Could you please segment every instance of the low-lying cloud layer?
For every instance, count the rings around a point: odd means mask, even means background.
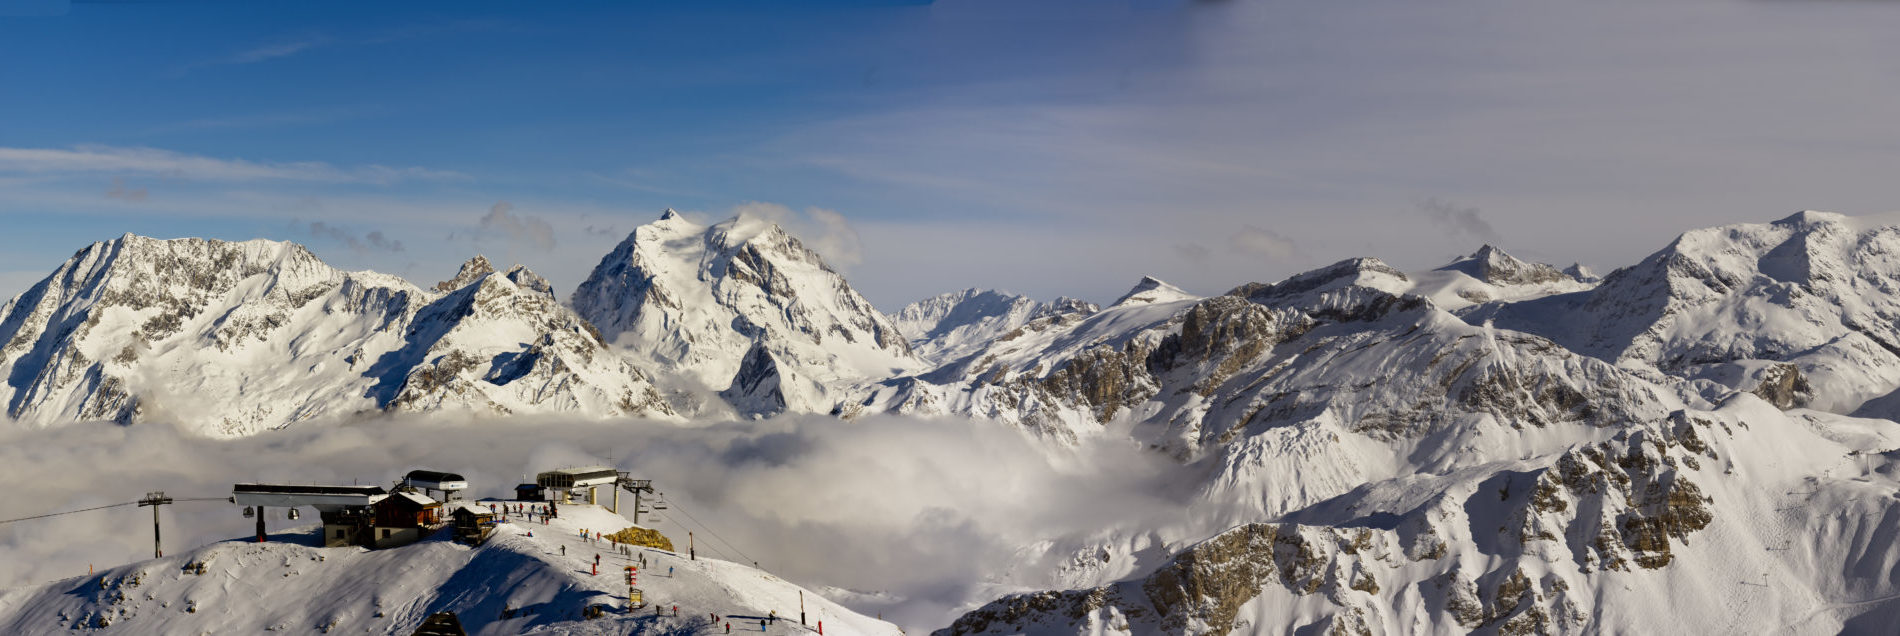
[[[1019,431],[984,422],[875,417],[846,422],[824,417],[787,417],[764,421],[683,426],[640,421],[584,422],[511,420],[451,423],[439,420],[378,421],[298,428],[229,441],[196,438],[164,425],[77,424],[50,430],[0,432],[0,478],[22,496],[10,497],[7,519],[130,501],[156,489],[176,498],[225,497],[237,481],[388,484],[411,468],[458,471],[471,479],[471,497],[505,496],[523,478],[552,467],[610,462],[654,483],[674,505],[657,527],[683,545],[688,529],[697,533],[700,555],[748,561],[813,588],[835,587],[866,594],[838,594],[838,599],[911,628],[941,628],[963,604],[986,601],[1026,547],[1042,540],[1146,523],[1180,512],[1180,506],[1162,492],[1173,466],[1131,445],[1105,442],[1052,453]],[[128,506],[0,525],[0,587],[39,583],[84,574],[89,564],[110,565],[146,558],[151,548],[146,509]],[[249,535],[252,525],[232,503],[183,501],[162,510],[168,552]],[[314,517],[289,523],[276,510],[270,523],[273,531],[310,524]]]

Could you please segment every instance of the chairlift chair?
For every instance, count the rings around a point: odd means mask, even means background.
[[[289,508],[287,512],[287,519],[292,520],[296,520],[300,519],[300,514],[297,508]]]

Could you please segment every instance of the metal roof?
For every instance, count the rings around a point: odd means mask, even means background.
[[[616,468],[605,466],[588,466],[586,467],[565,468],[542,472],[541,475],[558,474],[571,475],[577,477],[618,476]]]
[[[426,470],[419,469],[410,471],[406,476],[406,478],[413,481],[428,482],[443,482],[466,481],[464,477],[458,474],[438,471]]]

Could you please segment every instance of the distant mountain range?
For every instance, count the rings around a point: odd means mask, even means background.
[[[994,583],[1000,599],[959,619],[947,633],[1091,632],[1516,633],[1834,631],[1900,622],[1899,511],[1892,465],[1900,435],[1900,227],[1821,212],[1688,232],[1641,262],[1604,275],[1520,260],[1491,245],[1436,270],[1408,273],[1366,257],[1204,298],[1148,277],[1106,308],[1068,298],[1042,302],[988,289],[941,294],[883,315],[794,236],[754,218],[701,226],[669,211],[616,246],[565,304],[525,267],[499,271],[478,256],[451,279],[426,289],[386,274],[335,271],[297,244],[124,237],[86,247],[0,311],[0,395],[11,418],[35,427],[84,420],[174,419],[218,437],[384,412],[686,419],[826,413],[847,419],[875,413],[975,417],[1013,425],[1045,441],[1053,457],[1082,439],[1122,435],[1193,469],[1180,495],[1206,512],[1156,527],[1114,527],[1023,548],[1023,571]]]

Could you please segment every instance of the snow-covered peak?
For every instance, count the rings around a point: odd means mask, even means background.
[[[1563,273],[1580,282],[1587,283],[1593,283],[1601,281],[1600,277],[1596,275],[1593,269],[1580,263],[1575,263],[1563,269]]]
[[[571,297],[574,309],[598,327],[606,338],[714,390],[732,389],[746,359],[773,360],[772,366],[752,365],[750,372],[770,368],[812,386],[791,387],[789,378],[779,378],[787,409],[797,411],[830,410],[820,397],[800,404],[796,396],[823,396],[830,385],[866,381],[921,367],[900,331],[811,250],[769,220],[745,216],[704,227],[673,214],[636,229],[601,262]],[[748,377],[746,385],[771,385],[766,378]],[[756,343],[764,343],[763,355],[747,356]]]
[[[505,277],[519,287],[550,297],[554,296],[551,284],[544,278],[536,274],[523,265],[517,264],[506,272]]]
[[[1843,214],[1831,212],[1811,210],[1803,210],[1774,221],[1772,225],[1785,227],[1799,231],[1826,225],[1849,225],[1853,223],[1853,218]]]
[[[941,363],[956,359],[980,349],[996,338],[1037,320],[1062,316],[1086,316],[1098,310],[1094,304],[1066,297],[1047,303],[1038,302],[1026,297],[1004,292],[972,288],[943,294],[907,305],[893,317],[895,325],[909,337],[913,351],[919,356],[934,363]]]
[[[1494,246],[1487,244],[1472,254],[1455,260],[1438,269],[1442,271],[1458,271],[1484,282],[1496,285],[1524,285],[1559,282],[1570,278],[1568,275],[1547,264],[1524,261],[1513,256]]]
[[[1248,283],[1229,291],[1227,295],[1240,296],[1263,305],[1310,305],[1319,295],[1352,287],[1358,287],[1396,294],[1410,289],[1411,281],[1404,273],[1375,258],[1359,257],[1344,260],[1322,268],[1293,275],[1282,281],[1270,284]]]
[[[1689,231],[1638,264],[1611,272],[1592,293],[1506,307],[1495,312],[1496,324],[1545,335],[1574,350],[1629,365],[1652,367],[1668,373],[1711,380],[1735,389],[1748,390],[1778,363],[1794,363],[1816,389],[1814,407],[1842,411],[1900,386],[1900,298],[1900,230],[1900,226],[1824,212],[1805,211],[1768,223],[1737,224]]]
[[[555,300],[546,282],[521,266],[501,277],[483,257],[470,260],[446,292],[425,291],[393,275],[335,270],[297,244],[272,241],[162,240],[130,235],[84,248],[41,283],[0,308],[0,369],[16,380],[0,387],[9,417],[46,427],[78,420],[140,421],[152,416],[184,422],[205,434],[232,437],[304,421],[391,409],[436,410],[452,406],[491,414],[543,410],[607,416],[671,414],[641,373],[619,357],[595,355],[602,346],[587,324]]]
[[[489,260],[483,255],[478,254],[461,265],[455,276],[450,279],[439,282],[434,286],[435,290],[445,292],[456,290],[496,271]]]
[[[1192,294],[1152,276],[1145,276],[1126,293],[1109,306],[1114,307],[1173,302],[1183,300],[1197,299],[1199,296]]]

